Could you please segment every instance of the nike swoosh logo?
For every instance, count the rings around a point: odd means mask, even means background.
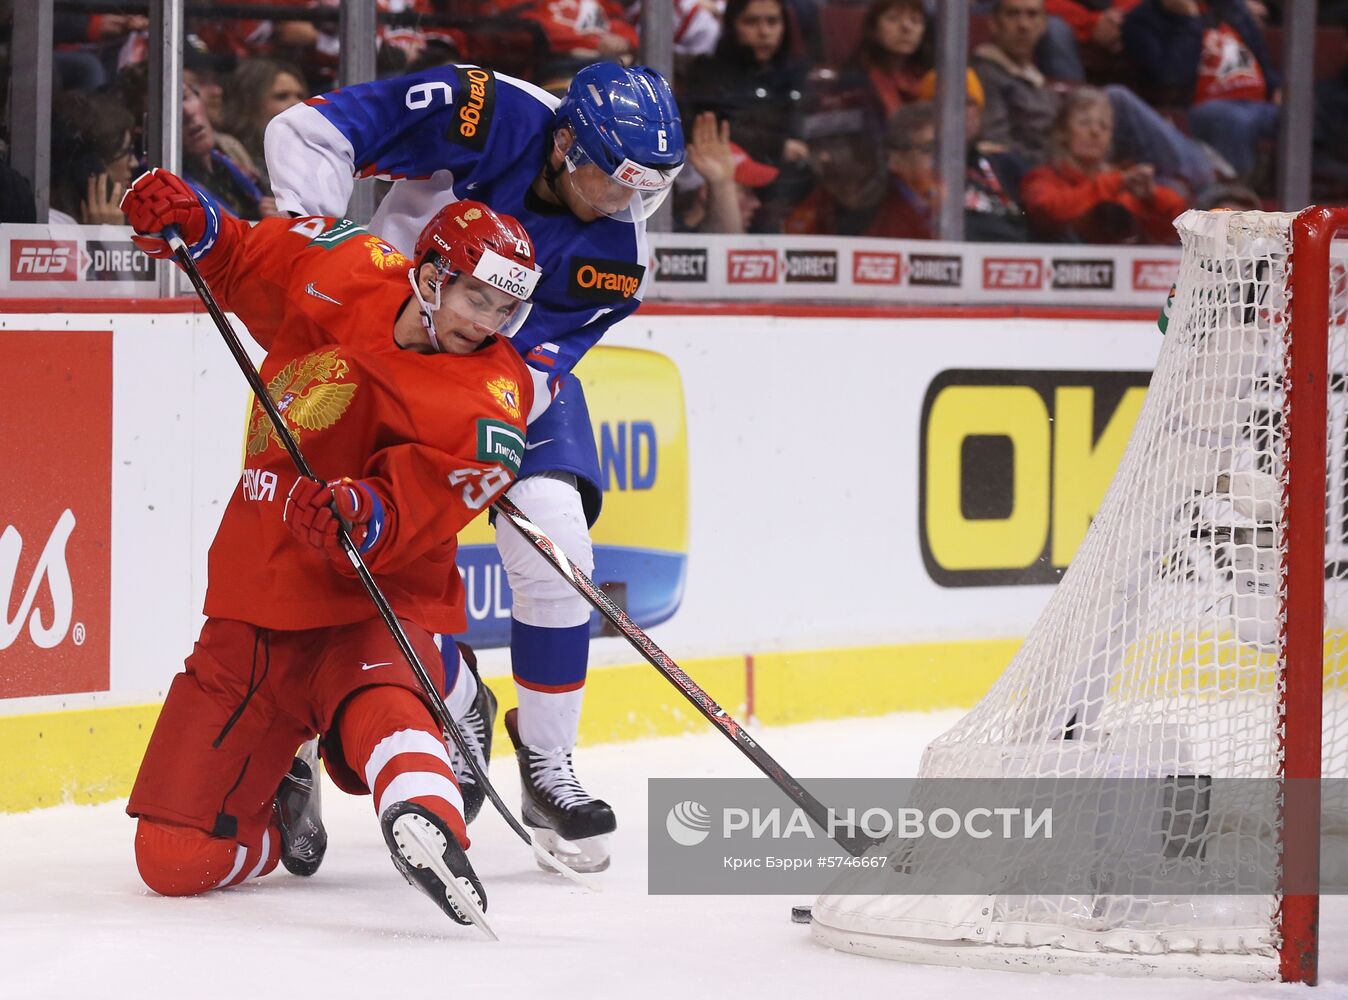
[[[343,303],[317,290],[315,286],[316,282],[311,282],[306,286],[305,291],[312,296],[336,305],[341,306]]]
[[[361,663],[361,670],[365,671],[377,668],[379,667],[392,665],[390,660],[389,662],[373,663],[374,664],[366,663]]]
[[[526,443],[525,450],[530,450],[552,442],[554,439],[549,438],[534,442]]]

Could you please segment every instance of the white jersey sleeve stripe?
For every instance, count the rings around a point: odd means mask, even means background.
[[[265,132],[265,157],[273,193],[279,209],[304,216],[313,215],[344,217],[354,183],[354,150],[349,140],[316,109],[306,104],[297,104],[271,120]]]

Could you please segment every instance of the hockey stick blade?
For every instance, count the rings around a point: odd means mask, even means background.
[[[750,736],[747,731],[685,672],[605,593],[577,566],[573,563],[550,537],[528,519],[524,512],[506,496],[501,496],[491,505],[497,514],[510,522],[575,590],[608,620],[650,664],[669,681],[756,766],[822,830],[851,855],[859,856],[878,842],[868,837],[851,838],[833,832],[828,810]]]
[[[532,848],[538,849],[530,833],[514,816],[502,800],[460,733],[434,683],[417,655],[390,605],[338,518],[337,537],[358,578],[420,685],[437,724],[458,750],[495,808],[517,836]],[[167,226],[162,235],[169,243],[179,264],[206,308],[283,446],[301,475],[319,481],[304,457],[228,318],[218,304],[177,231]],[[587,885],[576,872],[571,872],[580,884]]]
[[[558,858],[543,848],[536,840],[531,838],[530,843],[538,860],[555,871],[582,886],[594,892],[601,892],[602,888],[582,874],[570,868]]]

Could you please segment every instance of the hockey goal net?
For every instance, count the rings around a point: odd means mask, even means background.
[[[889,958],[967,966],[1315,981],[1319,822],[1302,807],[1296,823],[1284,822],[1283,779],[1348,778],[1348,322],[1348,273],[1332,242],[1348,211],[1309,209],[1299,214],[1186,212],[1177,222],[1184,246],[1180,273],[1148,395],[1120,467],[1081,548],[1012,664],[971,712],[925,750],[919,778],[1019,778],[1051,783],[1083,778],[1201,776],[1206,780],[1263,779],[1276,793],[1271,823],[1255,819],[1241,797],[1212,795],[1193,824],[1199,856],[1257,868],[1272,890],[1224,895],[1135,893],[1118,873],[1095,892],[1064,894],[913,895],[870,891],[859,876],[844,876],[813,909],[813,935],[830,946]],[[1327,828],[1344,825],[1348,808],[1311,785]],[[1293,869],[1312,873],[1297,891],[1282,891]]]

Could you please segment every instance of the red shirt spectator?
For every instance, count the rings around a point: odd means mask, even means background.
[[[1083,45],[1093,45],[1112,53],[1122,51],[1121,31],[1124,15],[1138,4],[1141,0],[1096,0],[1092,2],[1080,0],[1045,0],[1046,13],[1060,18],[1070,26],[1078,42]]]
[[[554,54],[590,59],[595,58],[621,59],[635,54],[638,44],[636,31],[625,19],[623,8],[614,0],[544,0],[527,5],[520,13],[523,18],[534,21],[541,26]]]
[[[1184,197],[1156,182],[1154,166],[1143,163],[1122,170],[1107,162],[1113,139],[1113,115],[1108,98],[1098,90],[1083,88],[1068,96],[1054,131],[1049,164],[1027,172],[1021,184],[1021,198],[1029,217],[1046,236],[1092,243],[1175,243],[1173,219],[1187,208]]]
[[[886,121],[903,105],[920,99],[918,93],[921,79],[933,68],[933,35],[923,0],[872,0],[863,20],[859,34],[860,41],[849,62],[845,75],[864,75],[864,84],[868,89],[882,118]],[[854,86],[859,81],[847,80]]]

